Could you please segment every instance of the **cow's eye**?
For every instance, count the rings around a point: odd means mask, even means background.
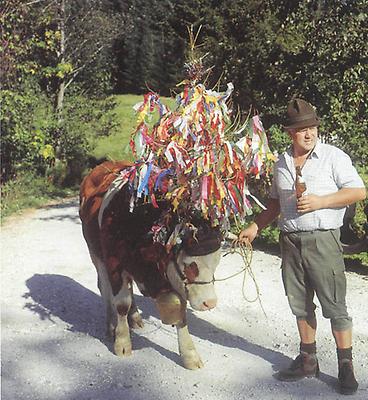
[[[199,274],[199,270],[197,264],[194,262],[189,263],[191,264],[185,264],[184,262],[184,273],[187,278],[189,282],[194,282],[197,276],[198,278]]]

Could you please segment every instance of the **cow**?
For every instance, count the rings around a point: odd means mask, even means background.
[[[80,207],[79,212],[84,237],[87,243],[91,259],[97,271],[98,279],[97,283],[106,308],[107,333],[114,338],[114,351],[117,356],[126,357],[131,355],[132,347],[129,328],[138,328],[143,326],[142,318],[134,301],[132,285],[134,281],[143,295],[153,298],[159,310],[162,322],[176,326],[177,330],[179,352],[184,367],[191,370],[203,367],[203,363],[194,345],[188,330],[186,319],[187,300],[192,308],[199,311],[210,310],[216,306],[217,300],[214,288],[214,272],[220,261],[220,247],[222,238],[219,230],[211,227],[207,221],[197,216],[187,222],[188,229],[176,248],[169,248],[161,243],[153,240],[154,228],[160,220],[165,220],[165,229],[172,230],[177,226],[177,216],[172,211],[169,204],[163,201],[156,205],[142,201],[132,209],[129,205],[132,194],[127,185],[117,192],[109,201],[108,206],[104,201],[106,194],[119,173],[133,165],[124,161],[114,162],[108,161],[97,166],[82,181],[80,189]]]

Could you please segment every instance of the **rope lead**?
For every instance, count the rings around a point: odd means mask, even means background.
[[[265,317],[268,318],[265,311],[261,300],[259,287],[252,269],[251,264],[253,256],[253,249],[251,244],[248,240],[246,243],[235,241],[232,244],[231,248],[224,256],[231,254],[239,254],[242,259],[244,264],[244,268],[240,271],[229,276],[225,278],[219,279],[215,279],[215,281],[224,281],[231,278],[236,276],[244,272],[242,287],[242,294],[244,299],[248,302],[252,303],[258,301]],[[254,299],[250,299],[246,296],[245,291],[245,286],[247,274],[250,276],[254,284],[256,292],[256,296]]]

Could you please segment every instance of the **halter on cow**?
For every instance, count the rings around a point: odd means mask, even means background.
[[[80,193],[80,215],[84,235],[94,264],[98,274],[98,286],[106,306],[108,332],[115,336],[114,350],[118,356],[129,356],[132,350],[128,322],[131,327],[143,327],[142,319],[134,302],[132,284],[133,279],[144,296],[155,298],[163,323],[176,324],[178,336],[179,350],[185,367],[189,369],[201,368],[203,364],[193,344],[187,328],[185,312],[187,299],[194,310],[207,310],[215,307],[217,300],[214,288],[214,273],[220,259],[221,236],[218,230],[210,227],[208,222],[201,218],[190,217],[190,220],[180,221],[174,213],[169,212],[164,202],[157,209],[150,204],[139,205],[131,212],[129,204],[130,196],[126,188],[121,190],[111,199],[100,217],[101,225],[98,220],[104,196],[119,172],[131,164],[124,162],[105,162],[94,169],[82,182]],[[166,219],[165,228],[170,235],[179,224],[184,233],[178,240],[182,244],[169,248],[155,238],[154,228],[162,218]]]

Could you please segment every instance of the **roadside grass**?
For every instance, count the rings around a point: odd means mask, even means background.
[[[37,176],[30,172],[21,175],[16,179],[3,184],[1,188],[1,223],[4,223],[9,216],[12,215],[21,213],[24,209],[42,207],[50,201],[57,199],[63,199],[67,197],[75,196],[78,192],[77,188],[64,188],[58,187],[49,182],[46,178]]]
[[[368,199],[357,203],[356,212],[354,219],[353,228],[357,232],[359,237],[363,237],[365,233],[364,228],[366,223],[366,229],[368,229],[368,222],[367,217],[364,212],[364,208],[368,205]],[[362,267],[368,274],[368,248],[367,251],[359,254],[345,256],[345,263],[348,269],[355,270]],[[359,174],[362,178],[366,188],[368,188],[368,166],[358,168]]]

